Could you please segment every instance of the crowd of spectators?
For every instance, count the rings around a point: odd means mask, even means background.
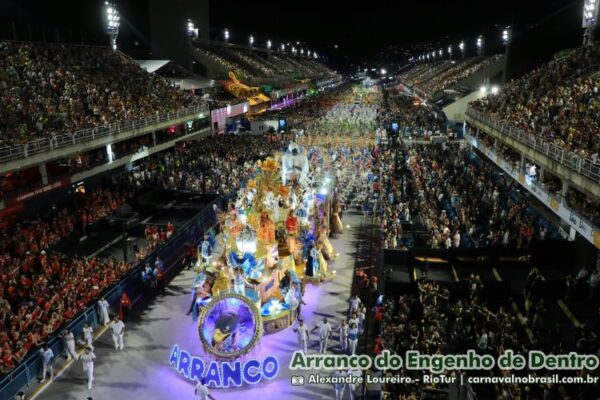
[[[444,113],[430,105],[425,103],[417,98],[409,96],[407,94],[394,91],[389,91],[389,96],[386,102],[380,111],[379,120],[379,124],[384,127],[390,127],[392,122],[398,122],[400,133],[405,136],[419,137],[420,136],[430,136],[433,134],[447,133],[446,123],[447,123]]]
[[[90,303],[104,290],[117,281],[131,266],[127,263],[111,259],[103,260],[95,258],[84,259],[79,257],[70,258],[55,250],[55,246],[74,235],[84,235],[88,226],[109,215],[131,198],[131,192],[100,189],[86,195],[81,193],[73,194],[70,205],[59,210],[52,206],[47,214],[32,220],[23,219],[16,225],[4,231],[0,243],[0,373],[8,372],[22,360],[24,356]]]
[[[275,70],[270,62],[266,59],[253,57],[251,53],[245,53],[241,51],[237,50],[231,50],[232,54],[252,67],[256,70],[260,72],[260,74],[266,77],[271,77],[275,75],[276,72],[279,75],[280,72]]]
[[[191,191],[197,193],[216,193],[228,197],[236,192],[239,187],[253,172],[254,162],[267,156],[277,150],[284,150],[290,135],[256,136],[251,135],[243,136],[226,135],[215,138],[208,138],[198,141],[186,142],[176,147],[174,151],[164,152],[141,161],[127,176],[128,184],[134,187],[148,186],[169,189]]]
[[[240,78],[251,81],[287,78],[290,80],[298,76],[310,77],[332,75],[333,71],[318,61],[310,58],[298,58],[287,55],[271,53],[267,55],[258,51],[254,52],[231,48],[214,46],[210,47],[197,45],[196,50],[223,68],[234,72]]]
[[[543,65],[521,78],[513,80],[503,87],[499,94],[488,96],[470,104],[474,109],[480,111],[497,120],[511,125],[566,150],[572,151],[582,157],[596,160],[600,147],[600,78],[597,73],[585,69],[600,64],[600,45],[580,47],[566,56]]]
[[[450,60],[444,61],[434,61],[426,63],[415,64],[403,73],[399,75],[399,80],[404,83],[411,86],[415,85],[415,84],[444,71],[445,69],[450,68],[452,64]]]
[[[196,50],[203,55],[208,58],[213,62],[219,64],[222,68],[226,69],[235,73],[238,78],[249,79],[256,78],[253,74],[241,65],[216,53],[211,47],[211,49],[203,47],[196,47]]]
[[[0,96],[3,100],[3,106],[0,110],[0,146],[22,144],[35,139],[52,137],[57,134],[73,133],[79,130],[173,112],[185,107],[200,103],[201,99],[188,92],[175,88],[164,78],[147,72],[132,60],[110,48],[56,44],[1,41],[0,46]]]
[[[548,228],[528,207],[528,197],[519,192],[516,183],[497,174],[493,166],[476,157],[468,150],[455,143],[443,145],[424,145],[413,147],[399,154],[389,154],[387,162],[394,162],[397,166],[390,170],[390,176],[384,176],[380,184],[383,213],[379,220],[385,247],[395,248],[403,245],[403,223],[413,223],[423,228],[428,234],[427,244],[433,248],[506,246],[527,247],[533,238],[545,240]],[[391,175],[392,171],[405,171],[399,177]]]
[[[503,56],[497,55],[493,56],[485,57],[475,57],[459,61],[454,64],[442,72],[439,72],[430,78],[416,83],[418,87],[425,91],[430,96],[451,86],[465,79],[481,70],[500,59]]]
[[[172,150],[147,158],[120,182],[132,190],[116,191],[101,189],[89,194],[73,194],[72,204],[60,210],[52,208],[48,215],[34,220],[23,220],[3,235],[0,241],[0,325],[2,329],[0,336],[0,372],[7,372],[20,362],[26,354],[59,328],[65,322],[72,318],[131,268],[131,264],[114,260],[70,258],[54,250],[53,246],[73,235],[85,235],[87,226],[109,215],[131,199],[133,191],[140,186],[161,187],[167,189],[194,191],[200,193],[218,193],[225,196],[234,195],[240,184],[252,174],[255,161],[285,147],[289,137],[278,135],[272,137],[242,136],[226,136],[185,143]],[[149,227],[146,233],[148,246],[137,252],[138,259],[144,258],[149,250],[170,237],[175,229],[170,223],[165,228]]]

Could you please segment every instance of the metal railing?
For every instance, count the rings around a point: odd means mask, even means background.
[[[174,119],[193,116],[194,114],[205,113],[208,115],[209,110],[207,105],[202,104],[181,109],[177,111],[160,115],[150,116],[130,121],[123,121],[93,128],[89,128],[70,133],[54,135],[48,138],[41,138],[22,144],[0,147],[0,163],[26,158],[38,154],[75,145],[126,132],[145,128],[149,126],[170,121]]]
[[[560,193],[549,190],[547,185],[537,180],[530,180],[527,185],[520,184],[526,188],[531,187],[533,192],[537,192],[544,193],[548,198],[553,200],[563,208],[564,208],[567,213],[575,216],[580,220],[595,228],[600,228],[599,224],[595,223],[595,221],[586,216],[579,211],[574,209],[572,205],[569,202],[566,196]],[[487,156],[490,161],[501,168],[507,170],[510,174],[515,175],[524,174],[525,172],[518,163],[513,163],[506,161],[501,152],[497,151],[493,146],[491,149],[495,156],[496,160],[493,159],[485,153],[483,147],[490,147],[481,144],[479,139],[467,133],[465,134],[465,138],[470,144],[478,149]],[[500,159],[502,163],[498,162]],[[564,221],[568,223],[570,221]]]
[[[184,251],[186,243],[195,242],[204,235],[205,231],[216,224],[216,216],[213,210],[212,204],[223,205],[220,196],[206,207],[176,232],[170,240],[157,248],[133,268],[117,283],[103,293],[103,297],[109,302],[112,311],[118,309],[120,297],[123,292],[127,292],[132,300],[143,295],[143,287],[140,276],[146,262],[155,260],[158,255],[164,261],[165,269],[165,277],[167,282],[179,273],[184,266],[179,261]],[[42,370],[42,363],[41,356],[37,350],[33,350],[15,369],[0,378],[0,399],[12,399],[17,392],[37,380]],[[99,320],[96,299],[68,323],[60,327],[45,341],[57,357],[65,353],[65,347],[64,342],[60,335],[66,328],[78,338],[81,336],[84,322],[89,323],[93,326],[98,324]]]
[[[508,136],[557,162],[561,165],[572,170],[596,183],[600,183],[600,166],[589,158],[584,158],[571,151],[557,145],[549,143],[546,141],[510,124],[498,121],[479,111],[469,108],[465,114],[478,122],[496,130]]]

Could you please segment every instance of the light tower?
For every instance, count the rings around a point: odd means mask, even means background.
[[[462,40],[459,44],[459,48],[461,52],[461,56],[464,60],[465,54],[465,42],[463,41]]]
[[[223,33],[224,41],[227,43],[229,41],[230,35],[229,30],[226,28],[225,28]]]
[[[195,26],[192,20],[188,18],[187,23],[187,33],[189,38],[192,39],[197,38],[198,36],[198,30]]]
[[[484,51],[484,39],[482,35],[479,35],[477,39],[476,44],[478,56],[482,56]]]
[[[447,51],[448,51],[449,59],[452,59],[452,47],[453,46],[449,45]]]
[[[502,41],[505,47],[505,66],[503,70],[502,77],[502,84],[506,83],[508,63],[509,53],[510,46],[512,38],[512,29],[509,25],[502,30]]]
[[[593,43],[593,37],[595,28],[598,23],[598,9],[600,5],[599,0],[584,0],[583,17],[582,22],[582,26],[585,30],[584,31],[584,35],[583,44],[586,46],[591,46]]]
[[[106,31],[109,36],[111,46],[113,50],[117,50],[117,46],[116,42],[119,32],[120,20],[120,16],[118,11],[114,4],[107,1],[105,3]]]

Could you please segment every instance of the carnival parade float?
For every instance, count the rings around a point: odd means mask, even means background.
[[[261,160],[255,163],[253,176],[238,191],[237,196],[219,216],[220,235],[208,230],[198,247],[197,276],[193,285],[193,297],[190,312],[197,323],[201,342],[206,351],[220,359],[234,359],[249,352],[260,341],[261,337],[290,327],[295,320],[302,302],[305,285],[318,284],[333,278],[335,274],[327,264],[337,256],[329,240],[333,201],[331,194],[333,186],[330,179],[323,178],[321,171],[311,170],[307,154],[301,146],[292,142],[283,154]]]

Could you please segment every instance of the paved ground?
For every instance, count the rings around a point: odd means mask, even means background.
[[[107,332],[96,340],[95,386],[91,391],[87,391],[85,376],[80,363],[71,364],[56,379],[53,383],[37,394],[36,399],[77,400],[92,396],[94,400],[142,399],[146,400],[163,399],[193,399],[193,384],[179,375],[169,364],[169,357],[172,347],[176,344],[194,354],[202,355],[196,324],[185,313],[190,301],[189,289],[194,276],[191,271],[184,271],[170,283],[167,295],[156,300],[138,316],[134,322],[129,322],[126,329],[125,349],[122,353],[113,350],[111,337]],[[335,280],[318,286],[308,285],[304,299],[308,303],[302,310],[303,317],[311,327],[324,316],[330,317],[337,321],[346,315],[356,257],[356,242],[361,229],[362,216],[345,215],[344,224],[350,226],[340,238],[332,240],[332,244],[340,254],[332,268],[337,271]],[[291,372],[287,368],[293,351],[297,348],[295,336],[290,328],[276,334],[263,337],[253,356],[258,359],[275,354],[280,363],[280,372],[274,380],[254,386],[231,390],[212,390],[217,399],[239,399],[245,397],[266,399],[331,399],[334,395],[330,385],[295,387],[290,385]],[[319,347],[313,334],[309,353],[314,351]],[[330,344],[330,351],[337,351],[338,342],[334,339]]]

